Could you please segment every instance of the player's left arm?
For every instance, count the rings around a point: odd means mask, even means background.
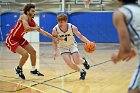
[[[72,27],[73,31],[73,32],[81,41],[86,42],[90,42],[88,39],[79,32],[77,27],[73,25]]]

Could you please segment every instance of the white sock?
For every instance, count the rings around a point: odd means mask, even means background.
[[[30,71],[34,71],[36,69],[35,66],[32,66],[32,70]]]
[[[83,72],[83,69],[80,69],[80,72]]]
[[[83,68],[80,64],[78,67],[80,68],[80,72],[83,72]]]

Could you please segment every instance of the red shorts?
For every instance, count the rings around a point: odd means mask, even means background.
[[[12,52],[17,53],[15,52],[18,47],[19,46],[24,47],[30,43],[22,37],[23,38],[14,37],[16,36],[13,37],[12,35],[8,35],[6,39],[6,45]]]

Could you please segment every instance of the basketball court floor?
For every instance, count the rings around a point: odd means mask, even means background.
[[[27,61],[24,67],[24,73],[26,77],[26,80],[23,80],[19,79],[14,70],[18,63],[20,57],[18,54],[14,54],[7,49],[5,45],[1,43],[0,46],[0,93],[127,93],[127,89],[132,75],[137,65],[136,63],[137,61],[137,57],[133,58],[131,61],[127,62],[121,62],[117,64],[113,64],[110,60],[112,53],[117,53],[117,49],[120,47],[116,44],[97,44],[97,48],[96,51],[91,54],[86,53],[83,49],[83,44],[79,44],[79,48],[80,54],[81,56],[85,56],[89,62],[91,66],[91,68],[87,71],[87,75],[85,80],[79,80],[80,73],[75,71],[71,69],[65,64],[60,55],[55,59],[57,60],[53,60],[53,54],[52,45],[50,44],[31,43],[36,50],[37,52],[37,67],[41,73],[42,72],[45,76],[44,77],[40,77],[36,76],[30,74],[30,70],[31,66],[30,64],[30,60]]]

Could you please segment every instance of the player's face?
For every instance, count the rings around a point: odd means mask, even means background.
[[[60,27],[68,26],[67,25],[67,21],[58,21],[59,28]]]
[[[31,8],[28,13],[29,16],[33,18],[34,18],[35,14],[35,9],[33,8]]]

